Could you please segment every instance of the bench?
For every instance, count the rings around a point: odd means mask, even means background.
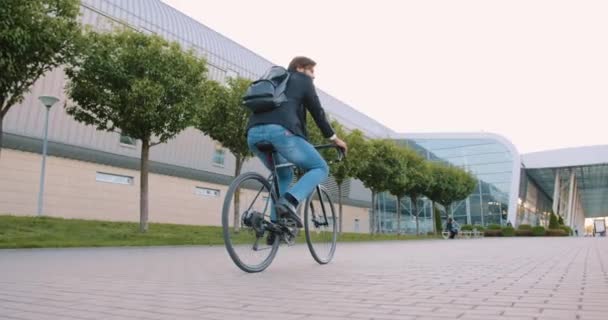
[[[474,238],[482,238],[484,237],[484,233],[475,229],[471,231],[468,230],[464,231],[460,231],[456,234],[455,238],[471,239]],[[442,231],[442,236],[445,240],[449,238],[449,232],[445,231]]]

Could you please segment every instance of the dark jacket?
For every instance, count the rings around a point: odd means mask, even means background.
[[[447,222],[446,225],[446,231],[449,232],[453,232],[453,223],[451,222]]]
[[[294,134],[307,139],[308,135],[306,128],[306,109],[311,115],[324,136],[328,138],[332,136],[334,132],[326,117],[324,110],[321,105],[312,80],[307,74],[297,72],[292,72],[285,91],[285,94],[288,100],[279,107],[269,112],[253,114],[251,115],[247,126],[247,130],[254,126],[265,124],[279,124],[289,130]]]

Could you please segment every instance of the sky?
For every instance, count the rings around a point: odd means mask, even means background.
[[[607,144],[608,64],[608,1],[512,0],[508,1],[468,0],[373,1],[321,0],[294,1],[288,0],[224,0],[220,1],[162,0],[182,12],[276,64],[286,66],[295,55],[309,56],[317,62],[315,83],[320,88],[395,131],[400,133],[443,132],[489,132],[502,135],[514,143],[520,153],[570,147]]]

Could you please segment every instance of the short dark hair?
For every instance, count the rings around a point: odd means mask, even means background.
[[[294,58],[293,58],[288,67],[288,71],[293,72],[297,70],[297,68],[303,68],[312,67],[316,66],[316,62],[313,60],[307,57],[302,56],[298,56]]]

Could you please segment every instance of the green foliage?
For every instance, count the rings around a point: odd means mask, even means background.
[[[360,170],[365,166],[368,158],[369,148],[369,144],[365,139],[363,132],[357,129],[356,129],[343,136],[344,141],[348,144],[348,156],[341,162],[330,165],[330,172],[334,177],[337,183],[341,184],[349,178],[355,177]],[[339,136],[341,131],[345,131],[341,129],[337,131]]]
[[[315,145],[326,144],[328,141],[323,135],[321,131],[318,127],[315,122],[309,119],[306,123],[306,129],[308,137],[308,141],[312,144]],[[337,121],[331,121],[332,128],[336,131],[336,125]]]
[[[504,227],[503,229],[502,227],[502,232],[503,236],[507,237],[511,237],[515,235],[515,229],[512,227]]]
[[[385,139],[387,140],[372,140],[368,145],[369,150],[366,154],[368,158],[364,159],[365,163],[357,173],[357,178],[362,181],[365,186],[366,187],[376,193],[388,190],[389,186],[389,177],[390,177],[398,173],[402,160],[396,144],[391,140]]]
[[[502,228],[502,226],[497,224],[492,224],[488,225],[486,229],[489,230],[501,230]]]
[[[201,102],[196,117],[195,126],[213,139],[221,143],[221,145],[229,150],[237,159],[237,168],[235,168],[235,176],[239,174],[243,162],[248,158],[252,156],[247,143],[246,134],[246,128],[250,115],[250,111],[246,108],[242,106],[242,98],[250,84],[249,80],[242,78],[229,78],[225,87],[214,81],[207,81],[203,88],[202,93]]]
[[[400,199],[406,196],[408,189],[412,184],[409,170],[413,168],[409,167],[410,163],[411,164],[408,160],[408,154],[410,150],[404,148],[398,145],[394,151],[396,154],[396,159],[395,166],[391,169],[395,170],[393,174],[384,178],[387,179],[387,190],[393,195]]]
[[[531,228],[529,229],[519,229],[515,230],[515,235],[518,236],[533,236],[533,233]]]
[[[363,132],[357,129],[347,132],[343,126],[338,122],[334,120],[330,122],[337,136],[346,142],[348,146],[348,153],[346,158],[340,162],[329,162],[330,173],[334,178],[337,184],[341,184],[348,179],[356,176],[360,169],[364,167],[369,156],[370,149],[369,148],[370,144],[365,138]],[[307,121],[307,129],[310,142],[314,145],[321,145],[331,143],[322,134],[320,130],[314,121]],[[336,154],[335,150],[325,150],[321,152],[325,159],[332,160],[336,158]]]
[[[485,230],[484,227],[483,227],[479,225],[474,225],[464,224],[466,225],[462,225],[461,228],[462,231],[471,231],[476,230],[482,232]]]
[[[465,224],[466,225],[462,225],[461,228],[462,231],[472,231],[473,229],[473,225]]]
[[[113,131],[119,128],[122,134],[150,143],[153,137],[159,139],[154,143],[164,143],[192,124],[199,103],[201,89],[205,82],[206,71],[205,62],[199,59],[191,52],[183,52],[177,42],[170,43],[155,35],[148,35],[128,30],[115,33],[101,33],[89,32],[83,41],[77,62],[68,66],[66,72],[70,80],[67,89],[69,96],[77,103],[66,107],[67,112],[80,122],[96,126],[98,130]]]
[[[396,151],[399,159],[398,165],[395,169],[396,173],[389,177],[389,183],[388,190],[399,199],[408,196],[411,198],[413,206],[413,212],[416,219],[416,233],[419,234],[418,207],[418,201],[421,196],[428,193],[432,185],[432,183],[429,166],[425,159],[420,156],[414,151],[409,148],[398,146]]]
[[[434,201],[438,202],[447,208],[455,201],[463,200],[472,193],[476,185],[477,181],[470,173],[458,168],[438,163],[433,163],[429,165],[430,167],[430,174],[432,183],[429,189],[427,196]]]
[[[335,179],[339,189],[339,206],[340,233],[342,226],[342,184],[350,178],[357,176],[357,173],[364,167],[369,156],[369,144],[365,139],[363,132],[357,129],[347,133],[344,127],[338,122],[334,120],[331,124],[337,136],[345,141],[348,146],[348,154],[341,162],[331,161],[337,158],[336,150],[322,150],[321,153],[328,162],[331,176]],[[307,121],[307,129],[309,140],[313,145],[327,144],[329,142],[322,134],[320,130],[314,121]]]
[[[558,229],[547,229],[545,235],[548,236],[567,236],[570,234],[565,230],[560,228]]]
[[[551,212],[550,214],[549,229],[558,229],[559,227],[558,219],[556,215],[555,214]]]
[[[501,229],[486,229],[484,232],[484,236],[489,237],[502,237],[503,235],[503,230]]]
[[[388,189],[392,194],[401,198],[408,195],[414,202],[421,196],[429,193],[432,186],[432,179],[430,165],[420,156],[414,151],[408,148],[402,147],[398,147],[396,152],[399,159],[398,168],[393,176],[389,177],[390,181]]]
[[[568,226],[561,225],[560,228],[560,229],[564,230],[564,233],[565,231],[567,235],[573,235],[573,229]]]
[[[562,216],[560,216],[562,215],[558,216],[558,221],[559,225],[563,225],[562,226],[564,225],[564,221]]]
[[[532,227],[531,225],[527,224],[520,224],[515,232],[516,236],[533,236]]]
[[[81,31],[80,25],[77,19],[79,11],[79,0],[30,0],[24,1],[10,0],[0,2],[0,152],[2,148],[3,120],[11,107],[20,103],[33,84],[45,73],[69,61],[75,51],[74,43]]]
[[[69,97],[76,103],[65,107],[66,111],[78,121],[95,126],[98,130],[109,131],[120,130],[122,134],[141,140],[140,191],[140,228],[143,233],[148,230],[148,172],[150,147],[167,141],[192,124],[200,102],[202,89],[206,81],[206,69],[205,62],[199,59],[191,52],[184,52],[176,42],[170,43],[155,35],[147,35],[129,30],[114,33],[101,33],[89,32],[79,43],[79,56],[67,66],[66,73],[69,79],[67,90]]]
[[[0,114],[3,116],[11,106],[22,101],[24,95],[38,78],[46,72],[67,62],[71,57],[74,51],[74,41],[79,34],[81,29],[77,19],[79,12],[79,0],[29,0],[27,1],[3,1],[0,7],[0,75]]]
[[[545,228],[541,226],[537,226],[532,228],[532,235],[535,236],[545,236],[546,232]]]
[[[398,173],[402,160],[399,155],[398,147],[393,140],[386,139],[384,140],[373,140],[367,143],[367,150],[364,155],[364,165],[360,167],[355,177],[362,181],[365,186],[372,191],[372,212],[370,222],[371,233],[375,233],[377,226],[375,207],[374,203],[378,193],[388,190],[390,183],[390,177]]]

